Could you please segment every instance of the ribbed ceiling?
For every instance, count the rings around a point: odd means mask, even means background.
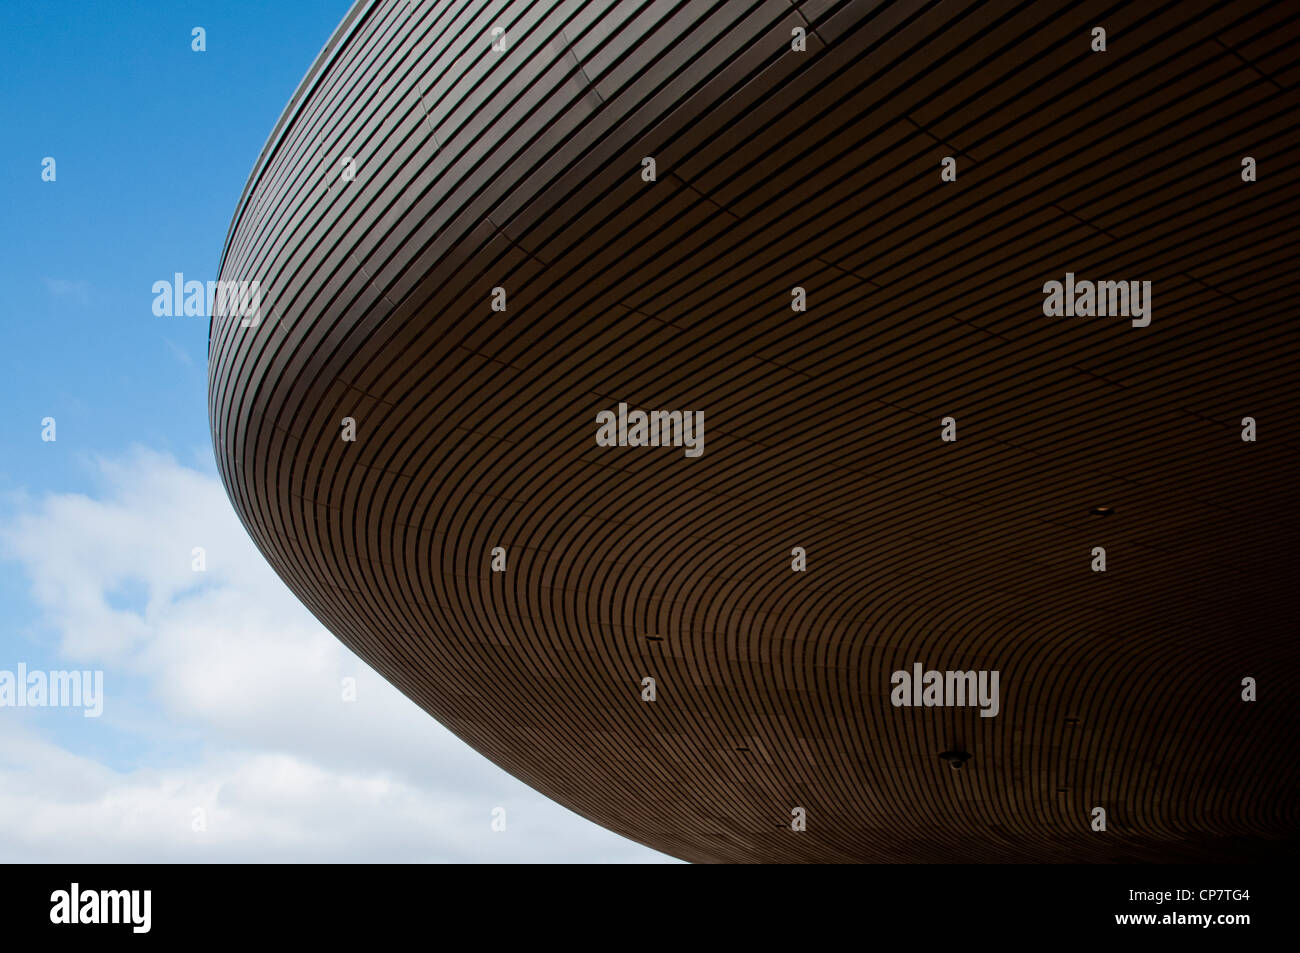
[[[1300,470],[1296,311],[1298,7],[1286,3],[634,2],[380,2],[358,4],[264,153],[226,244],[221,278],[261,281],[263,322],[214,319],[210,340],[210,414],[220,472],[249,533],[289,586],[344,643],[469,744],[543,793],[612,830],[691,861],[1147,861],[1255,859],[1294,847],[1298,814],[1296,475]],[[597,446],[595,415],[623,403],[634,409],[704,412],[704,450]],[[1044,315],[1044,284],[1076,278],[1152,282],[1152,321]],[[891,672],[997,669],[1001,708],[892,706]],[[953,749],[972,755],[960,771],[938,758]],[[1242,678],[1258,680],[1258,702],[1242,701]],[[807,809],[807,830],[791,831],[791,808]],[[791,571],[792,548],[807,550],[807,572]],[[957,441],[941,441],[942,418],[955,417]],[[941,181],[942,158],[956,159],[957,181]],[[1257,160],[1259,181],[1242,181],[1245,156]],[[793,287],[806,289],[807,312],[791,310]],[[496,546],[508,552],[505,574],[489,567]],[[807,30],[806,52],[791,50],[793,27]],[[1244,416],[1257,420],[1258,440],[1242,441]]]

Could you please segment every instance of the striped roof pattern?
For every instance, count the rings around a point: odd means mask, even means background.
[[[1295,302],[1300,8],[1263,2],[1088,3],[831,0],[361,0],[322,55],[260,158],[227,239],[220,278],[261,282],[261,322],[214,318],[209,339],[210,420],[219,469],[236,510],[271,565],[319,619],[376,670],[477,750],[541,792],[609,829],[689,861],[1078,862],[1254,859],[1279,855],[1297,836],[1297,484],[1300,450]],[[629,408],[703,412],[705,451],[597,445],[596,414]],[[1000,672],[1001,710],[893,705],[891,674],[924,669]],[[1044,314],[1044,283],[1076,279],[1151,281],[1151,320]],[[946,750],[971,755],[960,771],[939,759]],[[1242,700],[1245,677],[1258,680],[1258,702]],[[1257,161],[1258,181],[1243,181],[1243,157]]]

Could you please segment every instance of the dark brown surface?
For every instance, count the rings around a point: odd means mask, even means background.
[[[1293,851],[1297,829],[1296,477],[1300,470],[1296,308],[1297,6],[1192,2],[1134,4],[470,2],[359,4],[265,151],[229,237],[221,278],[261,279],[267,318],[254,330],[216,319],[210,337],[211,422],[220,471],[247,529],[284,580],[340,639],[469,744],[543,793],[613,830],[687,860],[1062,861],[1242,860]],[[920,660],[929,669],[999,669],[1002,710],[891,707],[889,675]],[[1043,316],[1041,285],[1070,271],[1082,278],[1153,280],[1154,320]],[[594,415],[618,405],[705,412],[705,451],[596,447]],[[491,547],[508,548],[509,572],[489,572]],[[938,758],[955,747],[973,755],[959,772]],[[958,181],[939,182],[940,157],[957,157]],[[1089,50],[1091,27],[1107,28],[1109,52]],[[342,156],[357,158],[357,182],[338,181]],[[790,571],[791,547],[807,547],[808,572]],[[790,311],[792,286],[807,288],[808,313]],[[1092,546],[1107,548],[1108,572],[1090,572]],[[808,25],[807,53],[788,49],[796,25]],[[507,27],[508,52],[490,51],[493,25]],[[508,289],[508,313],[489,309],[492,287]],[[1240,160],[1258,159],[1259,182],[1241,182]],[[1244,676],[1259,679],[1259,702],[1240,700]],[[957,443],[939,440],[943,416],[958,419]],[[659,181],[641,181],[641,157],[656,157]],[[658,701],[641,701],[641,677],[658,679]],[[1239,439],[1245,415],[1258,419],[1258,442]],[[1107,808],[1108,831],[1089,829],[1092,807]],[[793,806],[808,809],[808,830],[790,831]],[[357,442],[340,440],[341,418],[356,418]]]

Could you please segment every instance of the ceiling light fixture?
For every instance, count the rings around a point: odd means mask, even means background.
[[[961,769],[967,760],[971,758],[970,753],[952,750],[941,753],[939,757],[950,765],[952,769],[957,770]]]

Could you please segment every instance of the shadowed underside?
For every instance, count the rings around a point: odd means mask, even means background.
[[[358,3],[307,78],[260,158],[229,235],[220,278],[261,281],[262,322],[214,319],[209,346],[211,423],[219,468],[235,507],[276,572],[343,642],[462,739],[538,790],[611,830],[691,861],[1146,861],[1255,859],[1293,850],[1297,824],[1295,475],[1300,471],[1295,300],[1297,8],[1240,2],[1107,5],[829,2],[375,2]],[[638,409],[704,412],[704,450],[597,446],[595,415],[623,403]],[[1118,317],[1045,316],[1043,284],[1077,278],[1152,281],[1149,327]],[[1001,710],[891,705],[891,673],[925,669],[999,671]],[[946,750],[971,755],[960,771],[938,758]],[[1258,160],[1259,181],[1242,181],[1244,156]],[[505,548],[507,572],[491,572],[492,548]],[[792,548],[807,550],[807,572],[792,572]],[[1242,701],[1245,677],[1258,680],[1259,701]],[[942,418],[955,418],[957,441],[940,440]],[[806,808],[807,830],[791,831],[792,808]],[[1107,29],[1107,52],[1090,49],[1096,26]],[[1107,571],[1092,572],[1094,546],[1106,548]],[[1093,807],[1106,808],[1106,831],[1090,829]],[[955,158],[956,181],[940,180],[942,158]],[[1257,420],[1258,440],[1241,439],[1244,416]]]

